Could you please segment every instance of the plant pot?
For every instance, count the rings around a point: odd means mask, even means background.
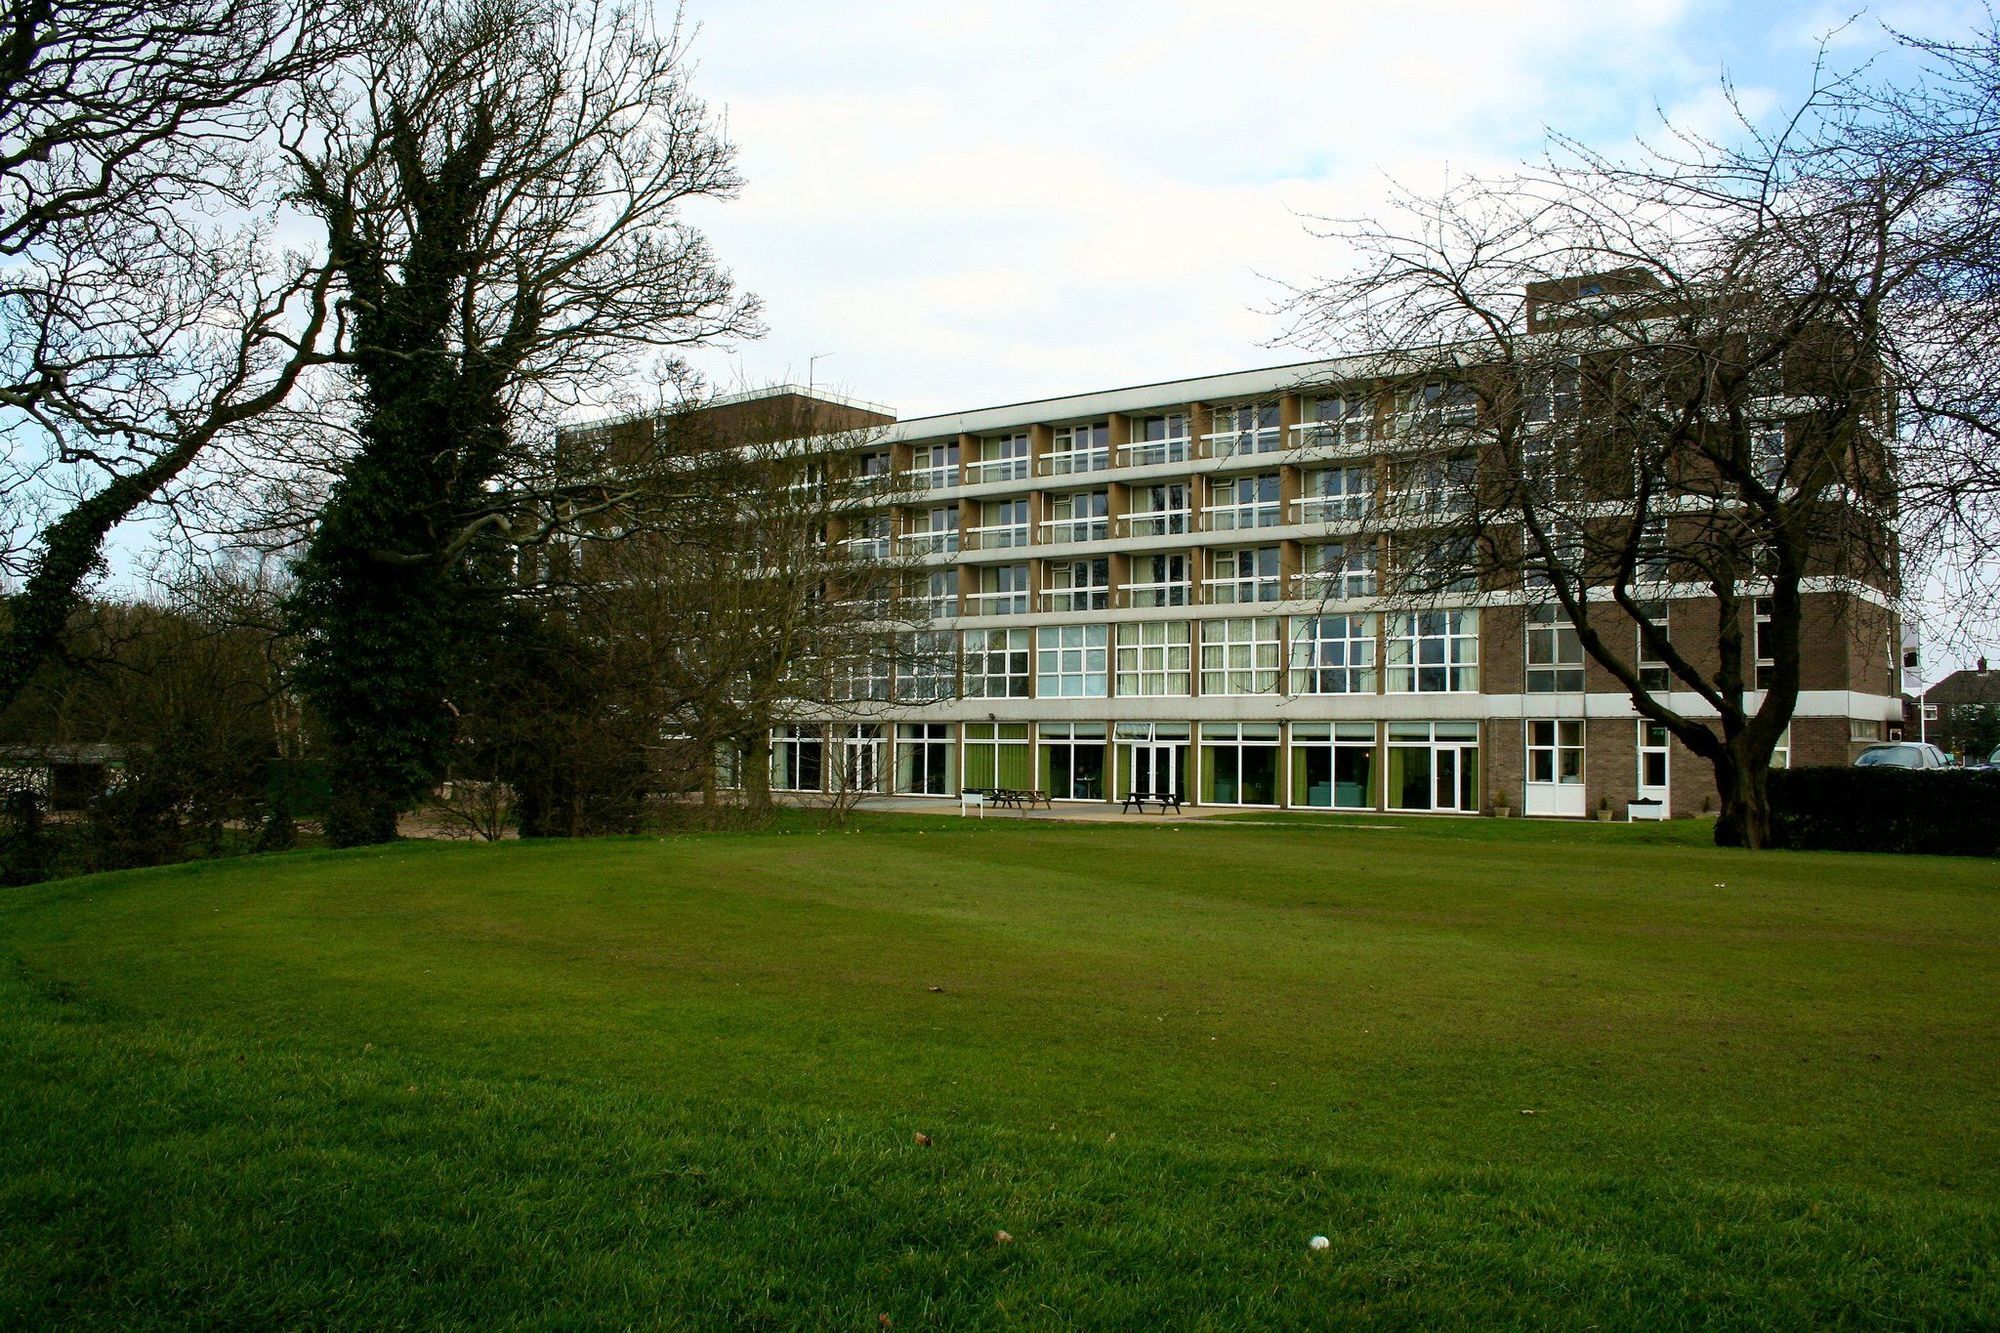
[[[1615,811],[1607,807],[1605,808],[1599,808],[1595,813],[1597,820],[1601,822],[1610,822],[1613,820]]]

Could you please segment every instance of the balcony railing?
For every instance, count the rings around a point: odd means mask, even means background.
[[[1079,611],[1108,609],[1110,605],[1111,591],[1108,585],[1093,585],[1073,588],[1045,590],[1040,594],[1042,609],[1048,612]]]
[[[1282,433],[1276,425],[1249,429],[1215,432],[1202,436],[1208,456],[1212,458],[1224,458],[1277,452],[1281,447]]]
[[[1075,518],[1046,520],[1042,523],[1043,541],[1051,543],[1093,541],[1105,540],[1109,534],[1109,521],[1104,515]]]
[[[1274,602],[1280,600],[1280,580],[1269,576],[1252,576],[1245,578],[1232,577],[1203,579],[1203,586],[1209,591],[1205,594],[1211,604]]]
[[[1364,455],[1373,451],[1373,436],[1372,423],[1368,421],[1350,422],[1314,422],[1301,423],[1290,428],[1294,447],[1334,451],[1341,454]]]
[[[1107,446],[1094,446],[1086,448],[1051,452],[1044,457],[1042,464],[1043,475],[1063,475],[1101,471],[1109,467],[1109,451]]]
[[[1186,579],[1175,581],[1129,582],[1119,585],[1120,604],[1129,608],[1184,606],[1191,604],[1191,583]]]
[[[1166,439],[1138,441],[1119,446],[1122,466],[1144,466],[1188,461],[1192,451],[1192,436],[1183,435]]]
[[[959,468],[954,464],[933,468],[913,471],[910,475],[913,484],[920,490],[939,490],[957,486],[959,482]]]
[[[1030,528],[1024,520],[1018,523],[972,526],[964,530],[965,548],[972,550],[992,550],[1026,546],[1030,544]]]
[[[982,615],[1023,614],[1029,610],[1029,594],[1024,590],[1019,590],[974,592],[966,594],[969,614]]]
[[[1365,520],[1373,511],[1374,496],[1372,492],[1355,494],[1307,496],[1291,501],[1297,523],[1325,523]]]
[[[1026,456],[1010,456],[999,458],[973,461],[965,467],[972,483],[984,483],[1027,478],[1030,474],[1030,463]]]
[[[1292,577],[1293,597],[1303,600],[1337,600],[1376,596],[1378,587],[1377,574],[1374,570],[1318,570],[1305,570]]]
[[[1208,530],[1221,531],[1276,526],[1281,522],[1281,510],[1278,500],[1205,506],[1203,512]]]
[[[900,539],[902,552],[907,555],[946,554],[957,552],[960,548],[960,537],[957,529],[929,531],[906,534]]]
[[[848,558],[858,560],[886,560],[890,553],[891,542],[887,536],[862,536],[843,539],[842,546]]]
[[[1184,534],[1189,531],[1190,510],[1185,509],[1134,511],[1119,517],[1118,524],[1127,536],[1158,536]]]

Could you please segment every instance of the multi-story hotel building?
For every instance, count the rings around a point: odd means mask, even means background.
[[[1438,504],[1436,489],[1464,483],[1447,468],[1408,466],[1411,445],[1390,394],[1356,392],[1354,365],[1312,363],[1129,387],[907,420],[831,394],[809,398],[850,436],[858,474],[900,477],[894,504],[855,514],[844,535],[906,556],[945,656],[906,664],[869,714],[800,718],[773,734],[772,787],[816,791],[835,774],[886,794],[939,796],[989,786],[1042,790],[1057,802],[1117,802],[1130,792],[1172,791],[1200,805],[1398,812],[1480,812],[1501,804],[1528,814],[1579,816],[1644,800],[1646,812],[1686,816],[1715,808],[1712,771],[1636,713],[1625,691],[1584,654],[1563,618],[1522,580],[1483,577],[1419,602],[1392,595],[1382,576],[1404,517]],[[1803,691],[1777,763],[1842,763],[1898,720],[1896,626],[1888,599],[1869,588],[1823,580],[1807,585]],[[1652,591],[1670,628],[1714,613],[1701,589],[1661,583]],[[1674,693],[1674,706],[1699,715],[1693,695]]]

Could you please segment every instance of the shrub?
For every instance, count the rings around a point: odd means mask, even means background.
[[[1772,771],[1769,784],[1774,845],[1786,848],[1986,856],[2000,855],[2000,771],[1911,771],[1876,768],[1819,767]]]

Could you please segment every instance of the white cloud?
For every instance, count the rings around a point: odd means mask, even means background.
[[[1329,248],[1306,234],[1296,214],[1367,214],[1383,202],[1385,173],[1419,188],[1535,155],[1550,124],[1607,145],[1657,123],[1656,106],[1705,126],[1721,114],[1713,86],[1723,64],[1792,43],[1814,4],[1780,5],[1746,23],[1722,0],[1417,1],[1394,6],[1308,0],[1066,3],[806,5],[793,0],[747,0],[697,11],[700,91],[727,110],[747,184],[740,200],[698,213],[724,258],[767,303],[771,337],[703,365],[752,384],[815,370],[818,381],[894,405],[906,415],[1296,359],[1261,345],[1281,332],[1265,309],[1281,294],[1262,274],[1303,280],[1330,263]],[[1738,83],[1754,112],[1775,102],[1766,55]]]

